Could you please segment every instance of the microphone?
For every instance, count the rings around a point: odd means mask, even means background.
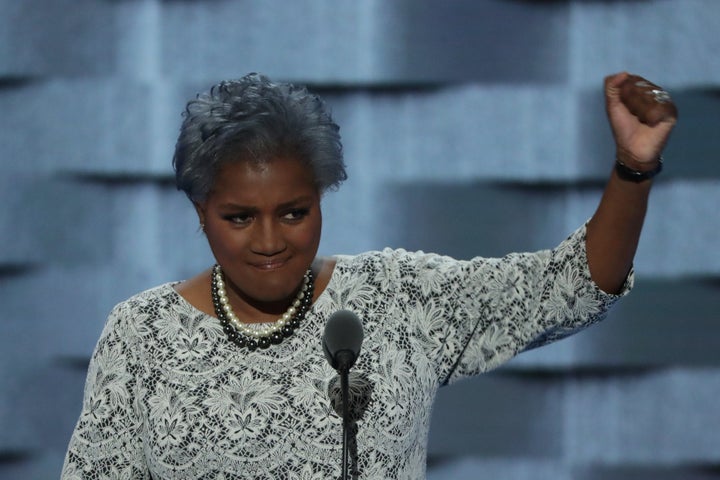
[[[326,357],[331,366],[340,373],[343,420],[342,462],[341,467],[342,471],[341,480],[349,480],[348,460],[350,420],[349,405],[349,370],[355,363],[359,355],[364,335],[361,321],[353,312],[346,310],[341,310],[332,314],[326,324],[322,340],[322,346]]]
[[[331,366],[340,372],[348,372],[355,363],[359,355],[364,336],[361,321],[354,313],[348,310],[340,310],[331,315],[325,327],[322,343],[323,349],[326,357]]]

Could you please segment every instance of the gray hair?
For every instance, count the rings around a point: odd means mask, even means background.
[[[242,160],[263,163],[282,156],[297,158],[313,170],[315,182],[320,193],[337,188],[347,177],[343,160],[342,146],[339,131],[323,101],[305,88],[285,83],[275,83],[263,75],[252,73],[237,80],[223,81],[187,103],[173,159],[177,188],[185,192],[192,201],[203,201],[212,190],[217,172],[226,162]]]

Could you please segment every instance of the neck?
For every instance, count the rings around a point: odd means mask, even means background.
[[[270,322],[274,321],[281,315],[287,311],[295,299],[299,286],[294,292],[292,296],[277,301],[265,302],[250,298],[241,291],[233,284],[226,279],[226,287],[230,304],[238,317],[245,323],[251,323]]]

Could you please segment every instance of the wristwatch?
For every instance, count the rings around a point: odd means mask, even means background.
[[[639,171],[631,168],[618,159],[616,159],[615,166],[615,171],[621,179],[633,182],[638,183],[651,179],[660,173],[663,168],[663,160],[662,156],[658,158],[658,163],[656,167],[647,171]]]

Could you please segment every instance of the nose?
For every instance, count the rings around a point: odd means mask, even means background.
[[[282,233],[281,227],[271,220],[267,219],[256,223],[253,229],[250,248],[254,253],[266,256],[272,256],[282,252],[286,247],[286,243]]]

